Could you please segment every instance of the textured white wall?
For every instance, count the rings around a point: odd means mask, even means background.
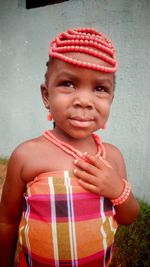
[[[104,140],[108,141],[118,146],[122,151],[126,161],[129,179],[137,196],[150,200],[150,145],[149,141],[150,129],[150,73],[150,1],[146,0],[71,0],[63,3],[30,10],[26,10],[15,0],[0,0],[0,82],[1,86],[0,91],[0,156],[8,156],[17,144],[27,139],[40,135],[43,130],[49,128],[49,124],[46,120],[46,112],[42,104],[39,88],[43,78],[48,47],[50,41],[56,34],[69,27],[86,26],[94,27],[102,31],[112,38],[118,50],[119,68],[117,76],[116,96],[112,108],[112,112],[109,121],[107,130],[101,134]]]

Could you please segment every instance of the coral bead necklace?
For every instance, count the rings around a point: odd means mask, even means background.
[[[43,133],[43,136],[65,152],[76,159],[80,159],[81,160],[87,161],[86,156],[78,150],[76,149],[72,146],[68,144],[67,143],[60,140],[49,130],[48,130]],[[101,140],[99,136],[94,133],[93,132],[92,136],[97,146],[97,151],[96,155],[97,157],[100,156],[104,158],[105,158],[105,150]]]

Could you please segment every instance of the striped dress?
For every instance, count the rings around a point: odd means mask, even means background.
[[[112,249],[114,240],[114,236],[117,228],[117,223],[113,218],[115,214],[114,208],[109,200],[85,190],[78,184],[78,180],[70,171],[57,171],[39,174],[33,181],[28,184],[24,199],[24,206],[23,213],[19,229],[19,242],[21,247],[20,258],[20,267],[55,267],[53,266],[60,267],[103,267],[108,266],[112,255]]]

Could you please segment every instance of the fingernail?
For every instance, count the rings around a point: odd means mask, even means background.
[[[75,175],[77,171],[77,170],[75,168],[73,171]]]
[[[85,156],[89,153],[86,152],[85,151],[83,155]]]
[[[74,161],[74,163],[75,165],[78,161],[76,158]]]

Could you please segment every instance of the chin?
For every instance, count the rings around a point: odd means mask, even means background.
[[[78,140],[87,138],[88,137],[94,132],[98,130],[98,128],[94,127],[89,128],[81,127],[68,127],[70,126],[62,128],[58,126],[55,127],[60,130],[58,131],[63,133],[61,134],[67,137],[67,138],[71,138],[76,139]]]
[[[94,131],[89,131],[81,130],[77,130],[69,133],[67,134],[70,135],[72,138],[77,139],[84,139],[90,136]]]

